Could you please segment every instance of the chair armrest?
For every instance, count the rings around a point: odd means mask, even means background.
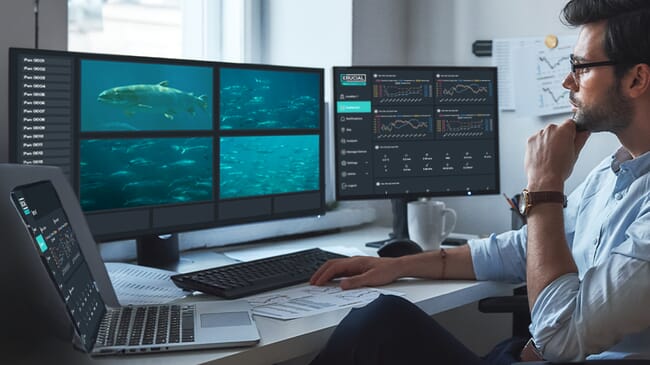
[[[493,297],[485,298],[479,301],[478,306],[479,311],[483,313],[512,313],[512,335],[516,337],[527,338],[531,337],[528,329],[531,319],[528,304],[527,291],[525,286],[514,289],[513,296]]]
[[[512,295],[514,296],[491,297],[485,298],[479,301],[478,306],[479,311],[483,313],[529,313],[529,305],[527,295]]]

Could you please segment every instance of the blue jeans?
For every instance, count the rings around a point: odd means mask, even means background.
[[[486,356],[480,357],[467,348],[434,320],[412,303],[400,297],[383,295],[363,308],[353,309],[340,323],[319,355],[312,361],[311,365],[331,365],[363,364],[374,365],[390,364],[469,365],[508,365],[519,360],[518,356],[527,339],[512,339],[502,342]]]

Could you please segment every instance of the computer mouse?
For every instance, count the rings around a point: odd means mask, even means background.
[[[415,242],[407,238],[394,238],[387,241],[383,246],[379,248],[377,252],[380,257],[399,257],[401,256],[419,253],[423,251],[421,247]]]

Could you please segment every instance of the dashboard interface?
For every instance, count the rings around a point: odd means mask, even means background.
[[[495,68],[427,67],[334,67],[336,157],[337,199],[355,199],[413,197],[455,195],[492,194],[499,192],[498,137],[498,117]]]

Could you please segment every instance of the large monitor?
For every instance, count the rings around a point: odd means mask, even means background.
[[[10,162],[51,165],[62,168],[76,192],[94,237],[98,241],[137,238],[139,262],[176,260],[178,256],[178,244],[173,240],[160,240],[161,235],[205,228],[275,219],[322,214],[325,210],[324,166],[323,69],[167,59],[12,48],[10,52]]]
[[[406,224],[406,202],[421,197],[464,196],[500,193],[499,174],[497,75],[495,67],[419,67],[356,66],[352,67],[335,67],[333,71],[335,111],[336,200],[374,199],[393,199],[394,235],[408,238]]]

